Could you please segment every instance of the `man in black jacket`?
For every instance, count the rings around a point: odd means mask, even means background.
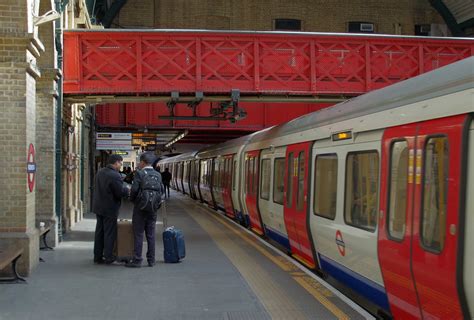
[[[106,167],[99,170],[95,178],[95,188],[93,194],[93,208],[92,212],[96,214],[97,218],[94,246],[94,262],[98,264],[113,264],[116,258],[113,254],[113,250],[117,235],[117,220],[121,203],[121,199],[129,194],[129,189],[123,184],[119,170],[122,165],[123,159],[120,155],[110,155]]]
[[[134,259],[125,266],[130,267],[141,267],[142,258],[143,234],[145,231],[148,249],[146,255],[149,268],[155,266],[155,232],[158,206],[149,207],[150,203],[145,199],[155,199],[154,204],[161,203],[162,194],[163,190],[161,176],[152,166],[155,156],[149,152],[145,152],[140,157],[140,170],[136,173],[132,186],[130,196],[130,200],[134,202],[133,216],[132,220],[134,236]],[[145,193],[151,192],[149,198]]]

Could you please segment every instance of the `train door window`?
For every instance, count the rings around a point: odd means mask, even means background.
[[[236,177],[237,161],[234,161],[233,164],[233,170],[232,174],[233,178],[232,180],[233,188],[234,192],[236,189],[236,179],[237,181]]]
[[[424,176],[423,183],[423,203],[421,229],[421,239],[424,246],[429,249],[439,252],[443,249],[446,235],[446,206],[448,182],[448,141],[446,137],[435,137],[428,140],[425,147]]]
[[[274,203],[283,204],[284,196],[284,183],[285,163],[285,159],[283,158],[276,158],[274,162],[273,186],[273,201]]]
[[[364,151],[362,152],[353,152],[348,154],[346,162],[345,214],[345,222],[356,227],[370,231],[375,231],[377,220],[378,181],[379,160],[377,151]]]
[[[270,182],[271,166],[270,159],[263,159],[261,163],[261,167],[260,186],[260,198],[265,200],[269,200],[270,188]]]
[[[299,153],[298,160],[298,171],[297,175],[298,183],[297,195],[296,206],[298,211],[299,211],[303,210],[304,204],[304,193],[305,171],[305,154],[303,151]]]
[[[293,177],[294,165],[294,156],[292,151],[289,155],[288,159],[287,176],[287,188],[286,201],[286,205],[289,209],[290,208],[292,204],[293,192],[293,187],[294,181]]]
[[[248,184],[249,186],[249,159],[246,159],[245,162],[245,190],[247,194],[249,191]]]
[[[314,213],[317,215],[334,220],[336,213],[337,190],[338,162],[337,154],[327,154],[323,155],[318,155],[315,162],[315,177],[314,200]]]
[[[227,176],[228,160],[226,157],[224,160],[222,176],[222,186],[223,188],[227,188],[227,183],[228,179]]]
[[[255,158],[253,158],[253,162],[252,179],[252,183],[251,187],[252,191],[252,195],[256,197],[257,195],[258,175],[257,177],[258,169],[257,171],[258,165],[258,160],[255,156]]]
[[[389,199],[387,217],[388,215],[388,234],[396,240],[402,240],[405,234],[406,222],[407,198],[408,166],[408,145],[407,141],[395,141],[391,147],[391,152],[389,178]]]

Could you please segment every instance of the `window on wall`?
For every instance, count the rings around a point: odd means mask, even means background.
[[[315,170],[314,207],[314,214],[330,219],[334,219],[336,214],[337,188],[337,171],[338,161],[337,154],[329,154],[325,155],[318,155],[316,159]]]
[[[348,22],[348,32],[353,33],[374,33],[375,31],[375,27],[374,23],[368,22],[364,22],[350,21],[352,22]]]
[[[284,196],[284,183],[285,163],[285,159],[283,158],[276,158],[274,162],[274,166],[273,187],[273,201],[274,203],[283,204]]]
[[[270,186],[270,181],[271,167],[270,169],[271,162],[270,164],[270,159],[263,159],[261,163],[261,169],[260,190],[260,197],[265,200],[269,200]]]
[[[298,158],[298,172],[297,176],[298,184],[298,189],[297,193],[296,206],[297,210],[299,211],[303,210],[304,204],[304,192],[305,170],[305,154],[304,152],[300,152]]]
[[[448,141],[446,137],[437,137],[428,139],[425,149],[423,191],[422,230],[422,242],[425,247],[439,252],[443,249],[446,235],[446,208],[448,181]]]
[[[293,190],[294,178],[293,180],[294,164],[294,156],[292,151],[289,155],[288,159],[287,180],[287,188],[286,201],[286,205],[289,209],[290,208],[292,204]]]
[[[392,144],[391,151],[390,166],[389,177],[390,181],[389,188],[388,219],[388,231],[390,236],[395,239],[400,240],[404,238],[406,223],[407,195],[408,169],[408,143],[405,141],[397,141]]]
[[[275,19],[274,22],[274,30],[287,31],[302,31],[301,27],[302,25],[301,20],[295,19]]]
[[[378,153],[375,151],[357,152],[349,153],[346,161],[345,214],[345,219],[346,223],[365,230],[374,231],[376,227],[377,219],[378,189],[378,178],[379,164]]]

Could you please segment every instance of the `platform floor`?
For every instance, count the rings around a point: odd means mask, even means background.
[[[67,234],[64,240],[55,251],[39,253],[44,260],[28,279],[28,284],[0,284],[0,319],[185,319],[361,319],[370,318],[369,314],[338,293],[329,289],[310,273],[306,272],[290,259],[271,248],[249,232],[220,215],[180,194],[173,192],[167,204],[168,224],[181,228],[185,234],[187,256],[183,262],[178,264],[165,264],[162,257],[161,224],[157,225],[157,264],[154,268],[145,267],[134,269],[117,266],[93,265],[92,258],[95,216],[89,214]],[[131,218],[131,203],[125,203],[122,207],[120,218]]]

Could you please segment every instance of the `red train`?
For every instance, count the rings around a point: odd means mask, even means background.
[[[346,290],[356,293],[360,302],[373,312],[399,319],[471,319],[474,315],[474,251],[469,244],[474,242],[474,57],[456,63],[317,112],[303,116],[287,123],[193,153],[163,160],[160,164],[172,170],[174,188],[210,205],[261,235],[285,248],[292,256]]]

